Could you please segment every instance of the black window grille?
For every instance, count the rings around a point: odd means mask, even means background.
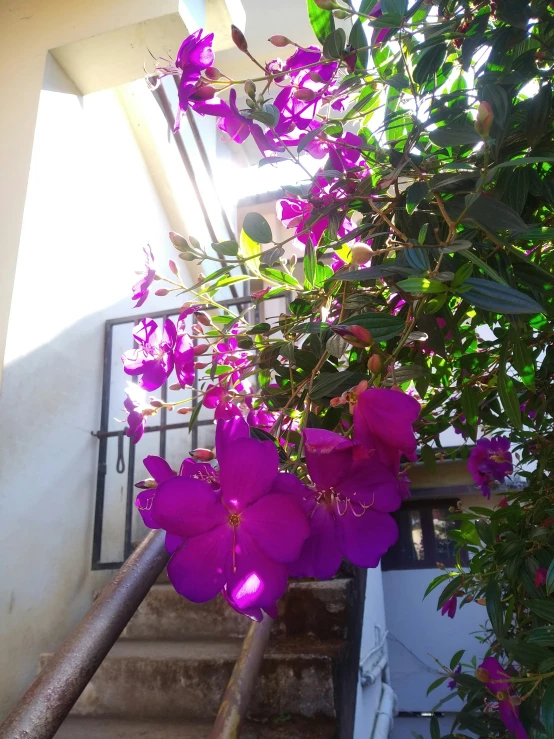
[[[435,568],[439,562],[447,566],[456,565],[455,542],[448,537],[448,532],[459,527],[457,522],[448,518],[451,507],[456,507],[457,499],[441,499],[435,500],[413,500],[405,501],[401,509],[394,514],[399,528],[399,540],[385,555],[382,560],[382,570],[430,569]],[[461,561],[464,563],[465,555]]]
[[[107,320],[105,325],[103,373],[100,424],[100,429],[93,433],[99,441],[92,555],[92,570],[118,569],[131,552],[134,544],[146,531],[135,509],[134,502],[136,495],[135,483],[148,475],[142,464],[142,459],[149,454],[156,454],[168,460],[177,470],[180,462],[192,448],[212,446],[215,433],[212,412],[202,410],[190,435],[188,418],[162,408],[155,417],[147,419],[145,434],[140,443],[138,452],[125,434],[126,426],[119,419],[126,418],[123,410],[124,388],[130,378],[124,374],[120,359],[121,352],[131,346],[133,326],[146,317],[163,322],[167,317],[175,321],[179,313],[179,308]],[[253,303],[250,296],[219,301],[226,307],[235,307],[239,313]],[[152,394],[164,401],[171,401],[173,392],[169,386],[175,379],[171,380]],[[259,307],[251,307],[250,322],[258,323],[261,319]],[[277,297],[263,302],[275,306],[275,301],[288,299],[285,295]],[[197,373],[192,391],[206,375]],[[192,392],[189,406],[194,409],[196,393]],[[183,390],[175,394],[175,399],[187,392]],[[214,311],[210,306],[202,306],[203,310]]]

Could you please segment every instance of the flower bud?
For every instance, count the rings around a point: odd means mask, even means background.
[[[197,462],[208,462],[214,459],[215,457],[214,453],[208,449],[199,448],[189,452],[190,456]]]
[[[213,325],[211,319],[209,315],[203,311],[195,311],[194,314],[195,319],[201,324],[206,327]]]
[[[150,406],[154,408],[159,408],[163,407],[164,403],[161,401],[152,397],[149,400],[149,402]]]
[[[292,43],[288,38],[282,35],[274,35],[268,39],[271,44],[279,48],[285,47]]]
[[[174,247],[180,251],[189,251],[189,245],[186,239],[181,235],[175,232],[171,231],[170,230],[169,235],[170,240]]]
[[[318,72],[311,70],[308,75],[311,81],[318,83],[319,83],[323,82],[323,78],[321,76]]]
[[[482,101],[479,106],[475,123],[475,128],[479,135],[484,139],[488,138],[492,124],[494,120],[494,114],[491,105],[487,102]]]
[[[318,96],[316,92],[305,88],[299,88],[294,93],[294,97],[299,100],[308,102],[314,100]]]
[[[197,278],[197,283],[198,283],[202,282],[205,278],[205,275],[201,272],[199,272]]]
[[[371,345],[373,341],[371,333],[363,327],[358,325],[349,325],[345,326],[338,326],[333,328],[334,332],[338,334],[346,341],[356,347],[360,348],[364,348]]]
[[[205,334],[204,333],[202,326],[196,324],[192,325],[192,333],[197,336]]]
[[[164,288],[162,288],[155,291],[155,295],[163,297],[169,294],[169,290]]]
[[[340,9],[334,0],[314,0],[315,3],[320,9],[332,11],[330,10]]]
[[[220,79],[223,75],[221,71],[216,67],[208,67],[204,72],[205,77],[210,80],[214,81]]]
[[[255,99],[256,91],[256,86],[252,80],[247,80],[244,86],[245,93],[252,99]]]
[[[208,344],[199,344],[195,346],[193,350],[194,356],[198,356],[204,354],[210,349],[210,345]]]
[[[208,362],[195,362],[194,365],[194,369],[200,369],[198,370],[204,369],[209,366],[210,363]]]
[[[183,415],[187,415],[192,412],[192,409],[188,408],[179,408],[177,411],[178,414]]]
[[[181,387],[180,383],[171,383],[173,384],[169,385],[169,390],[174,391],[178,391],[182,388]]]
[[[293,254],[290,259],[289,264],[290,264],[290,268],[292,269],[294,268],[296,264],[298,259],[296,254]]]
[[[377,374],[381,371],[383,364],[382,359],[378,354],[373,354],[369,359],[368,363],[368,367],[369,371],[373,374]]]
[[[241,30],[237,26],[233,25],[231,27],[231,33],[233,42],[237,47],[241,51],[245,53],[248,51],[248,44],[246,38]]]
[[[173,260],[169,260],[169,268],[172,273],[176,276],[178,276],[178,268],[176,264]]]
[[[351,248],[351,263],[358,266],[364,264],[372,257],[373,253],[372,249],[365,245],[357,245],[352,247]]]
[[[338,406],[343,404],[344,402],[342,398],[340,397],[336,397],[331,399],[330,404],[331,407],[338,407]]]

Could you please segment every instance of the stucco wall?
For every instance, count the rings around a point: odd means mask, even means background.
[[[93,592],[111,575],[90,572],[91,539],[98,441],[89,434],[99,426],[104,320],[133,313],[128,291],[141,261],[141,247],[149,242],[162,264],[173,251],[166,236],[170,226],[116,93],[107,91],[81,97],[54,61],[50,58],[40,102],[10,320],[0,410],[2,421],[0,436],[0,538],[3,564],[0,573],[0,715],[4,713],[35,675],[38,653],[54,649],[91,602]],[[167,303],[156,297],[148,306],[157,311]]]

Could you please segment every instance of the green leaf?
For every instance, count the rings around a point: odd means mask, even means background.
[[[499,372],[497,389],[505,413],[508,419],[513,426],[518,429],[522,429],[522,423],[520,405],[520,401],[518,396],[512,379],[505,373],[505,368],[501,368]]]
[[[526,30],[527,28],[530,16],[529,4],[528,0],[502,0],[497,9],[498,18],[512,26]]]
[[[462,297],[470,303],[484,310],[502,314],[528,314],[543,313],[544,309],[534,300],[523,293],[507,285],[502,285],[492,281],[479,278],[470,278],[464,284],[471,288],[463,293]]]
[[[453,289],[454,289],[466,282],[466,280],[470,278],[473,272],[473,264],[469,263],[464,263],[456,272],[451,284]]]
[[[189,418],[188,429],[189,433],[192,433],[203,405],[203,400],[200,400],[194,408]]]
[[[474,386],[466,385],[462,388],[461,401],[462,410],[466,418],[467,423],[476,430],[478,420],[479,410],[479,401],[480,393]]]
[[[431,739],[441,739],[441,734],[440,725],[437,716],[433,715],[430,721],[430,733]]]
[[[447,53],[446,44],[440,43],[425,50],[419,60],[414,70],[413,77],[416,84],[423,85],[433,77],[438,72],[444,61]]]
[[[256,212],[248,212],[244,219],[242,228],[251,240],[256,242],[259,244],[266,244],[272,242],[273,239],[271,229],[266,219],[260,214]]]
[[[514,639],[501,640],[502,645],[509,655],[525,666],[533,666],[538,664],[549,655],[548,649],[539,645]]]
[[[261,248],[260,244],[249,237],[244,230],[241,230],[240,238],[239,255],[248,260],[247,265],[254,272],[258,272],[260,265],[260,260]]]
[[[305,250],[305,254],[303,262],[304,274],[304,288],[309,290],[313,287],[315,283],[317,263],[317,258],[311,239],[308,239]]]
[[[401,27],[403,21],[402,16],[388,13],[381,16],[371,21],[369,21],[369,25],[373,28],[378,29],[395,29]]]
[[[360,7],[359,12],[364,15],[369,15],[371,10],[377,5],[378,0],[362,0]]]
[[[551,126],[552,94],[552,88],[549,82],[539,90],[539,92],[531,101],[527,115],[526,134],[530,147],[534,149]]]
[[[476,200],[471,203],[463,220],[474,220],[487,231],[513,231],[519,233],[529,230],[526,223],[521,219],[520,215],[511,208],[492,197],[480,195]]]
[[[307,0],[307,6],[310,23],[313,30],[320,44],[324,43],[326,38],[334,31],[335,27],[334,19],[332,14],[330,11],[319,8],[313,0]]]
[[[320,399],[326,397],[336,397],[358,384],[363,379],[369,379],[369,377],[360,373],[356,373],[347,371],[341,372],[326,372],[321,374],[313,385],[310,395],[312,399]]]
[[[547,739],[554,739],[554,679],[548,682],[541,705],[541,718],[546,734]]]
[[[447,291],[446,285],[438,280],[426,278],[413,277],[403,280],[398,283],[398,286],[406,292],[419,294],[420,293],[442,293]]]
[[[441,574],[433,579],[427,588],[423,597],[425,599],[432,591],[438,587],[441,583],[450,578],[450,574]]]
[[[501,601],[501,592],[499,584],[495,579],[491,579],[485,591],[486,607],[488,615],[495,633],[498,638],[502,638],[503,634],[504,619]]]
[[[239,246],[237,242],[233,240],[226,241],[217,243],[212,243],[212,248],[218,253],[227,256],[237,256],[239,252]]]
[[[249,275],[234,275],[236,276],[223,277],[218,280],[214,285],[209,287],[220,288],[231,285],[236,283],[245,281],[250,279]],[[203,292],[204,292],[210,288],[205,288]]]
[[[391,14],[401,16],[401,17],[406,16],[408,8],[408,0],[381,0],[381,9],[383,14]]]
[[[414,183],[407,188],[406,193],[406,209],[409,215],[411,215],[420,203],[429,193],[429,188],[426,182],[420,181]]]
[[[456,669],[456,668],[460,662],[465,652],[464,648],[455,653],[450,662],[449,666],[452,671]]]
[[[346,34],[343,28],[338,28],[330,33],[323,45],[323,54],[326,59],[340,59],[345,49],[346,43]]]
[[[525,605],[535,614],[541,618],[554,624],[554,603],[543,600],[532,600],[526,602]]]
[[[520,379],[527,387],[534,391],[535,389],[535,366],[533,354],[526,341],[520,338],[516,338],[514,342],[512,364],[517,371]]]
[[[464,582],[464,577],[460,575],[455,577],[454,577],[444,589],[441,594],[439,598],[437,606],[438,611],[444,604],[449,599],[463,586]]]
[[[469,126],[455,125],[448,125],[436,129],[429,133],[429,137],[432,143],[443,148],[450,147],[468,145],[475,145],[482,140],[480,136],[473,127]]]
[[[388,340],[400,334],[404,328],[404,323],[403,319],[381,312],[369,312],[356,315],[344,320],[340,326],[357,325],[367,329],[371,334],[374,340],[379,342]]]
[[[435,450],[431,446],[426,445],[421,448],[420,456],[426,470],[432,473],[436,468],[437,463]]]
[[[444,683],[447,678],[447,676],[442,676],[436,680],[428,687],[426,695],[428,696],[429,694],[437,688]]]
[[[363,71],[367,69],[369,57],[369,50],[366,48],[368,44],[366,34],[361,19],[358,17],[352,28],[349,38],[349,43],[357,52],[357,59],[356,66],[358,69]]]
[[[268,278],[273,281],[276,281],[284,285],[288,285],[300,289],[300,285],[296,279],[291,275],[283,271],[271,268],[260,268],[260,274]]]
[[[546,579],[546,589],[547,595],[551,595],[554,590],[554,559],[553,559],[548,569]]]
[[[554,626],[544,626],[533,629],[528,632],[528,639],[530,643],[532,643],[547,647],[554,646]]]

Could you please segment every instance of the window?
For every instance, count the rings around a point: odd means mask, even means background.
[[[455,564],[455,543],[449,539],[448,532],[458,527],[456,521],[448,520],[449,508],[457,504],[457,499],[441,499],[439,500],[411,500],[404,503],[401,509],[394,514],[399,528],[399,539],[396,545],[389,550],[382,560],[383,570],[392,570],[436,568],[437,561],[450,567]]]

